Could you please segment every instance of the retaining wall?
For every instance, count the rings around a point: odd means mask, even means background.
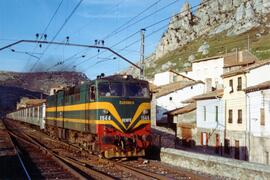
[[[231,178],[242,179],[253,179],[251,180],[258,179],[270,179],[270,166],[266,165],[237,160],[226,158],[221,157],[190,152],[179,150],[172,149],[168,148],[161,148],[160,157],[162,162],[164,162],[176,166],[206,173],[213,175],[217,175]]]

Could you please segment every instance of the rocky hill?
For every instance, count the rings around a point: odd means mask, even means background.
[[[42,72],[24,73],[10,72],[6,72],[2,71],[1,73],[0,71],[0,85],[2,86],[17,87],[27,89],[27,90],[41,92],[45,94],[49,94],[49,92],[52,87],[65,86],[71,86],[80,83],[81,81],[85,81],[89,79],[83,73],[73,72]]]
[[[154,53],[148,59],[146,65],[146,73],[149,78],[157,72],[164,71],[170,68],[180,71],[184,68],[190,65],[190,62],[197,59],[220,54],[224,54],[228,52],[244,49],[249,49],[260,59],[270,58],[270,47],[269,43],[270,37],[270,0],[202,0],[200,5],[196,10],[192,10],[190,5],[187,0],[179,13],[172,17],[169,23],[168,28],[161,38]]]

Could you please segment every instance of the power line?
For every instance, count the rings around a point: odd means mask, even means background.
[[[185,13],[185,12],[193,9],[197,7],[199,8],[200,7],[209,2],[211,0],[208,0],[204,2],[191,7],[190,8],[186,10],[176,14],[177,15],[179,15]],[[170,16],[161,20],[150,25],[143,29],[147,29],[157,25],[165,21],[166,20],[170,19],[176,15],[172,15],[174,16]],[[137,34],[138,33],[141,31],[136,31],[136,32],[130,35],[126,38],[123,39],[117,43],[112,46],[113,47],[120,44],[121,43]],[[135,44],[141,40],[139,39],[137,39],[120,50],[120,51],[125,49]],[[156,30],[151,34],[146,36],[147,37],[149,37],[166,27],[167,27],[167,23],[165,26],[163,26],[160,28]],[[76,66],[80,65],[88,61],[90,58],[89,58],[78,64]],[[98,54],[92,57],[91,58],[94,58],[98,56]],[[182,17],[184,17],[183,15]]]
[[[40,37],[40,41],[41,40],[44,34],[45,34],[49,27],[55,17],[61,6],[63,2],[63,0],[61,0],[61,1],[58,5],[52,16],[49,21],[47,25],[43,31],[43,32]],[[32,52],[36,50],[34,49],[36,49],[38,44],[35,44],[37,45],[33,48]],[[28,63],[30,59],[30,56],[27,61]]]
[[[131,22],[144,13],[153,7],[161,1],[163,0],[159,0],[155,2],[140,12],[136,15],[126,22],[124,23],[120,26],[104,37],[102,38],[105,39],[106,39],[112,36],[112,35],[116,35],[113,33],[115,33],[119,30],[124,27]]]
[[[144,17],[143,17],[140,19],[129,25],[122,29],[121,29],[113,34],[114,35],[115,35],[134,25],[137,24],[137,23],[142,21],[152,16],[162,10],[163,10],[168,7],[176,3],[177,2],[179,1],[177,0],[174,1],[163,7],[159,9]]]
[[[83,1],[84,0],[80,0],[74,8],[69,15],[65,20],[64,22],[59,29],[52,39],[51,41],[54,41],[59,34],[67,23],[72,16],[78,8]],[[48,49],[50,47],[50,43],[48,46],[47,45],[44,51],[43,50],[41,57],[40,55],[40,60],[42,57]],[[33,70],[36,65],[39,61],[37,61],[33,66],[31,69],[31,71]]]

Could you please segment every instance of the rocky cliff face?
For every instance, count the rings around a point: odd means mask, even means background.
[[[199,37],[204,36],[212,36],[222,32],[226,32],[227,36],[233,36],[241,34],[247,32],[253,28],[258,27],[263,23],[266,27],[270,27],[270,24],[266,15],[270,13],[270,0],[202,0],[201,4],[195,12],[192,11],[188,2],[185,3],[182,8],[180,13],[175,15],[170,21],[167,31],[163,35],[156,49],[155,54],[155,60],[174,50],[185,45]]]

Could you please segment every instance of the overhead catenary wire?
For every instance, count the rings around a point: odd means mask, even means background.
[[[103,39],[106,39],[112,35],[112,34],[115,35],[114,31],[118,30],[118,28],[121,28],[134,20],[141,15],[149,10],[161,1],[162,0],[159,0],[155,2],[149,6],[133,17],[128,21],[127,22],[123,24],[112,32],[105,36]],[[122,43],[123,42],[128,39],[134,36],[140,32],[141,31],[135,31],[137,32],[133,33],[127,37],[122,39],[121,42],[121,43],[118,42],[114,44],[111,48]],[[161,7],[158,11],[157,9],[154,13],[151,13],[150,17],[151,16],[162,10],[163,10],[171,5],[177,2],[179,0],[175,1],[174,2],[174,3],[170,3],[162,8]],[[136,21],[137,23],[143,20],[143,18],[140,21]],[[145,18],[146,18],[150,15],[144,17]],[[126,27],[125,29],[127,29]]]
[[[131,22],[141,15],[143,14],[152,8],[160,2],[163,0],[158,0],[156,1],[146,8],[144,9],[129,20],[123,24],[121,25],[110,33],[108,34],[104,37],[101,39],[107,39],[112,36],[116,34],[114,33],[118,33],[119,30],[124,27]]]
[[[40,37],[40,41],[41,40],[43,36],[47,31],[52,22],[59,10],[64,0],[61,0],[61,1],[58,5],[56,9],[53,14],[48,23],[44,29]],[[32,51],[33,53],[36,49],[38,45],[37,43],[36,45],[33,49]],[[26,61],[29,62],[30,58],[29,56],[29,59]]]
[[[184,13],[193,9],[197,7],[198,8],[199,8],[209,2],[211,0],[207,0],[204,2],[191,7],[188,9],[179,13],[177,13],[178,16],[183,14]],[[147,29],[157,25],[165,21],[166,20],[168,20],[175,16],[175,15],[171,16],[170,16],[161,20],[150,25],[143,29]],[[123,50],[135,44],[141,40],[139,39],[136,40],[122,48]],[[83,61],[78,64],[74,65],[77,66],[78,66],[84,63],[93,58],[97,57],[99,54],[98,52],[98,54],[91,57]],[[145,37],[149,37],[161,30],[163,30],[161,29],[167,27],[167,24],[161,28],[158,29],[153,32],[155,33],[152,33],[152,35],[148,35]],[[136,31],[136,32],[130,35],[126,38],[125,39],[125,40],[128,39],[136,34],[140,32],[141,31]],[[117,42],[114,46],[119,45]],[[120,40],[123,42],[124,42],[124,39]],[[182,19],[184,17],[186,16],[182,16]],[[180,19],[181,17],[181,16],[179,17]],[[104,52],[103,50],[102,54]]]
[[[51,41],[54,41],[59,34],[67,23],[78,8],[81,4],[83,1],[84,0],[80,0],[73,9],[69,15],[65,20],[64,22],[53,37]],[[40,60],[44,55],[46,51],[47,51],[50,46],[50,45],[51,44],[47,45],[44,51],[43,50],[41,57],[40,55]],[[36,64],[40,61],[39,60],[37,61],[36,62],[31,69],[31,71],[35,68]]]

